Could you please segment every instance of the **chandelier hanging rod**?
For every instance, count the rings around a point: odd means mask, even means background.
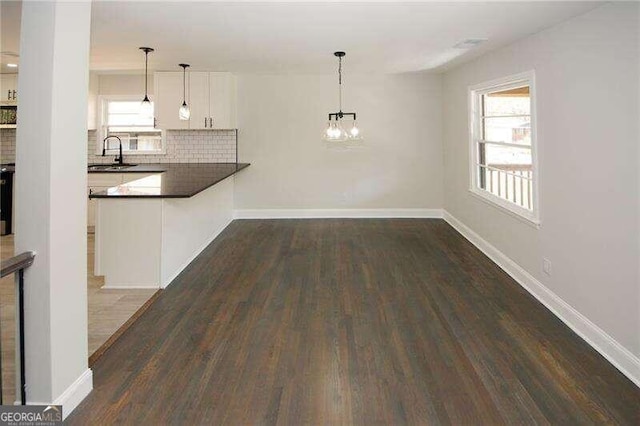
[[[339,112],[335,113],[329,113],[328,116],[330,122],[334,116],[336,121],[337,121],[345,116],[353,116],[353,119],[356,120],[356,113],[346,113],[342,111],[342,58],[347,54],[342,51],[338,51],[333,53],[339,60],[338,74],[339,76]]]

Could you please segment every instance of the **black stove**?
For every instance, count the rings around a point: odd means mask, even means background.
[[[15,167],[15,163],[8,163],[4,164],[0,164],[0,235],[8,235],[12,233],[12,219],[13,189],[13,180]]]

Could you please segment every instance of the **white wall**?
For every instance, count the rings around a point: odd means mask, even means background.
[[[639,4],[621,3],[606,5],[450,71],[444,77],[444,100],[445,209],[517,263],[557,295],[615,339],[636,357],[640,356],[640,318],[638,193],[639,187],[638,29]],[[536,71],[540,181],[540,206],[542,225],[537,229],[472,196],[469,192],[467,86],[531,69]],[[552,261],[552,273],[550,277],[541,272],[544,257]]]
[[[188,265],[199,254],[226,228],[233,219],[234,191],[234,175],[190,198],[182,199],[163,199],[162,204],[162,240],[160,280],[162,289],[167,287]]]
[[[98,93],[101,95],[130,95],[137,94],[144,95],[144,73],[142,74],[98,74]],[[149,73],[148,80],[148,94],[152,95],[154,91],[154,86],[153,73]]]
[[[414,74],[390,75],[346,75],[344,79],[344,111],[357,112],[359,125],[365,135],[365,147],[345,151],[327,149],[321,138],[327,123],[327,113],[337,111],[337,75],[241,75],[238,79],[239,158],[241,162],[251,162],[252,166],[236,178],[235,209],[331,209],[374,208],[441,208],[442,204],[441,77],[436,75]]]

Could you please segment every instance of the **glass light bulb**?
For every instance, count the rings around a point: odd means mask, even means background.
[[[190,118],[190,109],[186,102],[182,104],[179,110],[179,119],[182,120],[189,120]]]
[[[146,98],[141,102],[140,109],[140,114],[146,117],[151,117],[153,114],[153,107],[151,103],[148,98],[144,97]]]
[[[340,132],[336,124],[337,123],[332,123],[330,128],[330,132],[329,136],[331,140],[336,140],[339,136]]]
[[[345,141],[348,137],[348,133],[343,129],[342,125],[343,124],[339,121],[337,125],[336,139],[340,141]]]
[[[337,139],[340,137],[341,131],[337,124],[334,123],[333,125],[332,134],[332,139],[336,140]]]
[[[356,121],[354,121],[352,127],[349,132],[348,137],[353,140],[358,140],[362,139],[362,136],[360,130],[357,125]]]
[[[324,135],[325,139],[330,139],[332,135],[333,131],[332,127],[332,123],[330,122],[329,121]]]

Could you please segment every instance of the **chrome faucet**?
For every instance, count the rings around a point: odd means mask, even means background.
[[[116,138],[119,142],[119,156],[114,159],[116,160],[113,160],[121,165],[123,164],[122,140],[118,136],[112,135],[110,136],[108,136],[103,139],[102,156],[105,156],[107,151],[106,146],[107,140],[111,138]]]

